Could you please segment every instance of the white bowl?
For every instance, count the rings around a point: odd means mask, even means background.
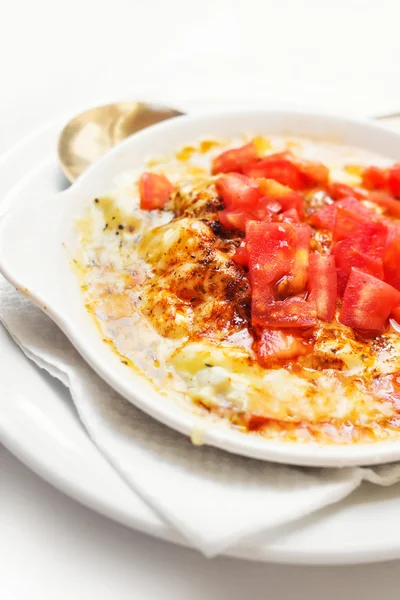
[[[85,309],[79,283],[68,262],[77,244],[76,217],[82,213],[85,203],[92,202],[94,197],[108,193],[112,179],[123,171],[141,167],[146,157],[170,152],[203,136],[233,137],[245,133],[304,135],[361,147],[400,160],[400,135],[383,128],[378,124],[312,113],[288,111],[252,111],[248,110],[180,117],[151,127],[126,140],[103,157],[66,191],[51,197],[32,198],[29,203],[25,201],[7,202],[0,218],[0,271],[14,286],[38,305],[58,324],[84,358],[103,379],[132,403],[156,419],[188,436],[195,430],[202,430],[204,443],[246,456],[270,461],[309,466],[343,466],[373,464],[400,460],[400,441],[350,445],[328,445],[272,441],[258,436],[239,432],[221,423],[194,414],[175,402],[159,395],[147,379],[122,365],[120,359],[102,339],[92,318]]]

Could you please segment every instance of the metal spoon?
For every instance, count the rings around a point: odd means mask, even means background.
[[[82,113],[75,117],[65,126],[60,135],[58,143],[58,154],[61,167],[68,180],[72,183],[88,167],[110,148],[127,137],[144,128],[164,120],[178,116],[184,113],[171,108],[138,102],[122,102],[93,108]]]

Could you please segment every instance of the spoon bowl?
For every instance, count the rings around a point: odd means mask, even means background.
[[[127,137],[151,125],[184,114],[172,108],[139,102],[121,102],[92,108],[76,116],[65,126],[60,135],[58,143],[58,154],[61,167],[68,180],[72,183],[92,164],[109,149]]]

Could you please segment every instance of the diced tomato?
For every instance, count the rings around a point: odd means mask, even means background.
[[[233,255],[232,260],[236,263],[242,266],[248,266],[248,259],[249,261],[248,253],[246,245],[245,240],[242,240],[242,241],[236,250],[235,254]]]
[[[309,327],[315,325],[315,309],[301,298],[292,297],[277,301],[275,297],[282,298],[299,292],[305,288],[307,274],[310,233],[309,228],[305,225],[294,225],[290,223],[272,223],[249,221],[246,225],[246,244],[249,256],[249,268],[252,291],[252,321],[254,325],[278,327]]]
[[[400,164],[395,164],[389,168],[388,173],[387,185],[390,192],[394,197],[400,198]]]
[[[140,202],[140,208],[144,210],[152,210],[161,208],[165,205],[175,188],[164,175],[145,172],[140,176],[138,186],[139,186]]]
[[[287,186],[293,190],[303,190],[306,186],[306,179],[295,165],[285,158],[282,158],[281,155],[272,155],[265,157],[254,163],[250,164],[243,169],[243,172],[250,177],[257,178],[262,178],[273,179],[285,186]]]
[[[246,209],[255,205],[261,196],[257,183],[245,176],[240,174],[230,173],[232,174],[223,175],[216,180],[216,188],[223,200],[226,208],[231,210]]]
[[[262,196],[254,207],[249,206],[247,209],[237,209],[235,210],[225,209],[219,212],[219,218],[221,223],[226,229],[231,230],[238,229],[236,230],[245,231],[245,224],[250,220],[270,222],[274,214],[282,209],[281,205],[274,200],[270,201]]]
[[[290,360],[306,354],[312,350],[312,346],[309,341],[304,339],[298,335],[291,331],[284,331],[277,329],[264,329],[256,342],[254,347],[259,363],[265,367],[270,367],[275,363]]]
[[[362,175],[362,182],[364,186],[368,189],[374,190],[379,189],[385,189],[387,182],[387,173],[385,169],[380,167],[370,166],[365,169]]]
[[[392,216],[400,219],[400,199],[398,200],[383,192],[376,191],[372,191],[368,196],[368,200],[376,204],[384,209],[384,214]]]
[[[226,209],[219,212],[219,216],[220,222],[227,230],[235,230],[244,231],[246,222],[251,218],[246,211],[242,210],[232,210]]]
[[[361,200],[366,199],[368,195],[365,191],[360,188],[355,188],[340,182],[332,182],[328,187],[328,192],[331,197],[335,200],[339,200],[343,199],[347,197],[351,197]]]
[[[244,168],[248,163],[253,162],[258,159],[258,154],[256,146],[253,142],[251,142],[241,147],[225,151],[215,158],[212,162],[212,174],[223,173],[229,173],[231,172],[242,173]]]
[[[311,187],[317,185],[324,186],[328,183],[329,177],[329,170],[323,163],[302,158],[298,157],[293,157],[293,161],[302,174],[306,179],[307,187]]]
[[[290,152],[281,152],[266,156],[259,160],[249,164],[244,168],[243,172],[252,177],[264,177],[275,180],[295,190],[303,190],[318,185],[326,185],[329,178],[329,171],[327,167],[321,163],[293,156]]]
[[[393,196],[400,198],[400,163],[396,163],[387,168],[371,166],[366,169],[363,174],[363,183],[366,188],[372,190],[385,190]]]
[[[385,281],[400,291],[400,228],[392,227],[389,230],[383,261],[384,277]]]
[[[328,205],[312,215],[309,220],[312,225],[326,229],[332,230],[334,227],[336,218],[336,214],[339,208],[342,208],[355,213],[363,213],[368,210],[357,200],[353,197],[348,197]],[[374,214],[370,210],[368,214]]]
[[[338,206],[336,213],[335,221],[333,229],[333,240],[337,241],[358,235],[361,233],[365,236],[371,236],[375,234],[386,235],[386,229],[384,225],[379,222],[375,213],[363,206],[360,202],[356,201],[353,206],[344,206],[345,200],[342,205]]]
[[[256,183],[242,174],[228,174],[220,177],[217,182],[217,188],[225,203],[226,209],[219,213],[221,224],[228,229],[245,230],[245,223],[250,220],[263,221],[270,221],[273,216],[284,210],[289,210],[294,208],[298,211],[302,211],[302,195],[272,180],[260,179]],[[298,220],[292,212],[290,218]]]
[[[343,324],[356,329],[378,333],[383,331],[388,318],[391,313],[400,303],[400,292],[388,284],[380,280],[353,267],[345,290],[339,321]]]
[[[309,257],[308,282],[310,293],[308,301],[314,303],[316,307],[317,317],[325,321],[332,321],[335,313],[337,294],[337,276],[334,256],[325,256],[318,254],[311,254]]]
[[[275,198],[280,204],[283,211],[287,211],[291,209],[295,209],[301,219],[304,215],[303,206],[303,195],[294,191],[289,187],[278,182],[272,179],[260,178],[258,181],[259,188],[264,197],[270,199]]]
[[[314,226],[319,228],[332,230],[334,225],[336,214],[337,208],[336,203],[332,203],[325,206],[321,209],[310,216],[309,219],[310,224]]]
[[[333,253],[336,259],[337,277],[337,287],[338,295],[342,296],[345,290],[350,274],[352,268],[354,267],[379,279],[383,279],[383,264],[382,260],[373,255],[368,254],[364,248],[369,244],[366,238],[355,237],[346,239],[339,242],[334,246]]]
[[[287,223],[272,223],[253,221],[248,221],[246,225],[246,244],[249,255],[250,276],[253,287],[256,292],[268,289],[284,276],[290,273],[292,267],[297,238],[295,227],[291,224]]]

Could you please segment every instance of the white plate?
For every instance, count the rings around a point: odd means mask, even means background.
[[[78,280],[69,265],[78,244],[76,220],[95,196],[107,194],[117,176],[130,170],[134,173],[143,166],[146,158],[172,152],[182,145],[187,145],[203,136],[236,137],[245,132],[315,136],[353,146],[359,146],[395,159],[400,157],[400,135],[370,122],[305,112],[261,110],[243,110],[232,112],[217,112],[179,117],[149,128],[129,138],[109,152],[94,165],[72,186],[62,193],[46,195],[42,189],[36,194],[15,194],[11,203],[6,201],[7,206],[0,219],[0,270],[13,285],[39,305],[61,328],[84,358],[105,381],[136,406],[161,422],[188,436],[201,429],[204,443],[253,458],[304,466],[343,466],[375,464],[400,460],[400,441],[350,445],[287,443],[241,432],[210,416],[201,416],[169,397],[162,397],[146,377],[124,366],[119,357],[108,344],[104,344],[92,317],[86,310]]]
[[[25,463],[53,485],[87,506],[123,524],[161,538],[183,544],[183,539],[149,509],[120,479],[95,448],[85,433],[74,410],[67,391],[50,377],[27,360],[0,326],[0,355],[7,358],[0,361],[0,441]],[[396,524],[400,510],[400,484],[389,488],[376,487],[364,483],[360,489],[340,504],[325,509],[304,520],[281,529],[271,536],[231,550],[228,554],[249,559],[301,564],[349,564],[400,558],[400,538]],[[39,191],[52,194],[62,190],[66,184],[58,169],[54,154],[55,140],[64,122],[60,121],[32,136],[0,160],[0,196],[2,200],[14,182],[21,180],[15,191],[27,197]]]

